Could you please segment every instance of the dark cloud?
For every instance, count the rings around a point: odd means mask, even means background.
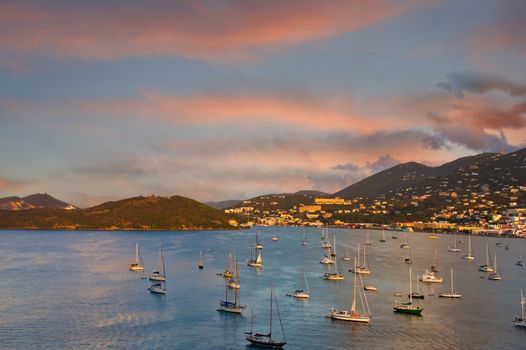
[[[422,137],[422,141],[424,148],[432,149],[434,150],[438,150],[442,149],[449,150],[451,149],[451,146],[444,134],[440,133],[433,133],[435,134],[425,135]]]
[[[356,165],[351,163],[346,163],[348,164],[338,164],[332,169],[335,170],[346,170],[355,171],[360,169],[362,167],[360,167]]]
[[[367,167],[371,169],[374,172],[378,172],[396,165],[400,163],[400,161],[389,154],[387,154],[380,156],[375,162],[371,163],[367,163]]]
[[[463,146],[474,151],[482,151],[497,152],[504,151],[508,152],[516,149],[518,147],[508,144],[502,133],[498,136],[493,134],[488,133],[482,130],[474,130],[458,125],[442,125],[435,128],[438,138],[442,138],[451,143]]]
[[[445,89],[459,98],[464,98],[464,93],[467,92],[480,95],[493,91],[499,91],[507,93],[512,96],[517,97],[526,95],[526,85],[512,81],[504,77],[479,73],[469,72],[454,72],[447,75],[448,81],[438,84],[438,87]]]

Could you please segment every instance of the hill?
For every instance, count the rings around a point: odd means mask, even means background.
[[[87,209],[67,210],[52,208],[39,208],[28,210],[0,210],[0,228],[64,229],[148,229],[171,230],[233,228],[229,223],[229,218],[220,211],[188,198],[178,196],[166,197],[151,196],[149,197],[136,197],[118,201],[108,202]]]
[[[225,201],[211,202],[205,202],[205,204],[213,208],[220,209],[224,209],[235,206],[242,202],[242,200],[223,200]]]
[[[24,210],[38,208],[45,208],[68,209],[75,209],[72,205],[65,202],[59,200],[53,197],[46,193],[42,194],[34,194],[21,198],[17,196],[0,198],[0,210]]]

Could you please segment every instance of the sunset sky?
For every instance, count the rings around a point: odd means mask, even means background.
[[[0,1],[0,197],[44,192],[81,207],[138,195],[183,195],[202,201],[248,198],[255,195],[313,189],[333,192],[399,162],[415,161],[434,165],[484,151],[511,151],[526,146],[526,1],[484,0],[252,1]]]

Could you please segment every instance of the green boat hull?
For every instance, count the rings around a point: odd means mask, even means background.
[[[393,308],[394,312],[406,314],[421,316],[421,314],[423,310],[423,308],[413,307],[414,308],[398,307],[394,306]]]

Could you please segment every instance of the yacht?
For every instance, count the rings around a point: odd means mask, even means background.
[[[430,283],[441,283],[443,282],[443,278],[441,277],[437,277],[434,272],[428,270],[427,269],[420,280],[423,282]]]
[[[520,316],[516,316],[514,323],[515,326],[518,327],[526,328],[526,319],[524,309],[525,302],[526,302],[524,297],[523,294],[523,290],[521,290],[520,297],[521,312]]]

